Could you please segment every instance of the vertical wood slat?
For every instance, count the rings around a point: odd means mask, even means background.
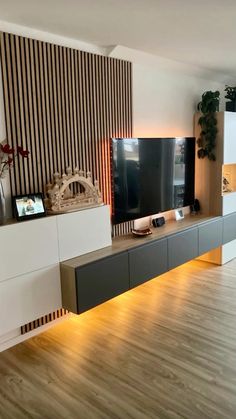
[[[16,60],[15,57],[16,51],[15,44],[15,40],[13,36],[10,36],[10,49],[12,68],[12,73],[13,89],[12,93],[13,101],[15,102],[15,101],[17,97],[19,101],[18,89],[17,76]],[[19,103],[15,103],[14,102],[14,106],[15,116],[15,129],[18,135],[19,139],[19,140],[22,144],[21,132],[20,121],[20,108]],[[22,180],[23,181],[19,183],[19,186],[21,193],[24,188],[23,183],[24,185],[23,179],[24,179],[23,175],[22,160],[21,162],[20,160],[19,165],[20,176]],[[16,144],[14,144],[15,148]]]
[[[26,148],[26,144],[25,125],[25,119],[23,101],[23,81],[22,76],[21,65],[18,66],[17,80],[18,78],[19,102],[19,121],[21,132],[21,142],[24,148]],[[20,161],[21,180],[22,178],[21,187],[22,193],[25,193],[26,188],[27,168],[28,167],[25,167],[24,161]],[[16,44],[15,44],[17,60],[21,63],[20,48],[20,43],[19,38],[16,38]]]
[[[67,314],[68,314],[68,311],[64,309],[60,309],[55,312],[51,313],[48,314],[31,322],[26,324],[21,327],[21,334],[23,335],[48,323],[54,320],[58,319]]]
[[[11,56],[10,43],[10,35],[7,35],[5,39],[5,54],[7,71],[8,81],[8,91],[7,93],[9,98],[9,102],[8,103],[11,110],[11,112],[9,112],[9,117],[6,122],[10,123],[11,130],[12,140],[10,143],[11,146],[15,147],[16,145],[15,141],[16,137],[16,126],[15,117],[14,96],[14,92],[12,74]],[[11,184],[14,191],[17,187],[19,191],[21,191],[19,181],[19,177],[17,180],[14,172],[11,178]],[[5,104],[5,108],[7,112],[6,106]],[[4,92],[6,91],[4,88]]]

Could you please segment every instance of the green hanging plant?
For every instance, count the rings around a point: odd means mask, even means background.
[[[197,142],[199,148],[198,153],[198,157],[201,158],[208,157],[209,160],[215,161],[216,159],[215,155],[213,151],[216,145],[217,127],[217,120],[215,114],[219,109],[219,102],[220,92],[218,91],[212,92],[207,90],[202,96],[202,101],[198,105],[198,109],[202,114],[199,119],[198,123],[201,127],[201,132]]]

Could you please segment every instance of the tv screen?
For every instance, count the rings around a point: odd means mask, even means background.
[[[195,141],[195,138],[113,138],[112,143],[113,177],[113,221],[115,224],[186,206],[194,204]]]

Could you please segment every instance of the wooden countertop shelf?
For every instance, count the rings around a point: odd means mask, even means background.
[[[152,242],[162,238],[164,238],[198,225],[221,217],[208,216],[204,215],[188,215],[182,220],[177,221],[173,220],[169,220],[162,226],[158,228],[152,228],[152,234],[147,236],[136,237],[130,234],[114,238],[112,242],[112,245],[97,251],[93,252],[80,256],[67,260],[60,264],[66,267],[74,268],[80,267],[107,257],[112,256],[118,253],[124,252],[130,249],[133,249]]]

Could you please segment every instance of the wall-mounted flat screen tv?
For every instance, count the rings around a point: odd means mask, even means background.
[[[173,209],[191,205],[194,203],[194,184],[195,162],[195,138],[116,138],[112,139],[112,171],[113,193],[113,223],[119,223],[144,217]]]

